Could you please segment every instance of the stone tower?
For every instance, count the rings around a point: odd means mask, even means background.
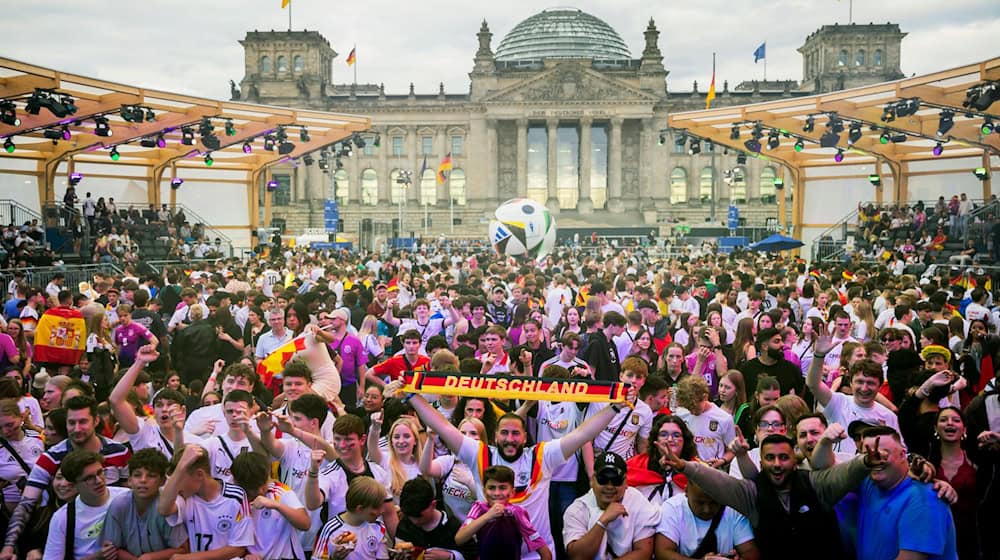
[[[808,36],[803,46],[798,49],[803,59],[803,78],[800,90],[815,93],[823,93],[894,80],[904,77],[900,67],[901,40],[907,35],[895,23],[859,25],[853,23],[849,25],[826,25]]]
[[[245,49],[245,75],[240,84],[240,98],[245,101],[283,106],[321,109],[325,107],[326,89],[332,78],[331,73],[332,63],[337,54],[326,39],[317,31],[255,31],[248,33],[240,43]]]

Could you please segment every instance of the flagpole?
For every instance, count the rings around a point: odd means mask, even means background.
[[[352,65],[354,70],[354,82],[355,90],[356,92],[357,80],[357,69],[358,65],[356,55],[356,45],[355,43],[352,52],[354,55],[354,61]]]
[[[288,7],[288,31],[292,31],[292,2],[289,0]]]
[[[717,192],[716,185],[717,180],[716,161],[716,146],[713,142],[712,151],[711,167],[712,171],[711,194],[710,219],[713,226],[715,225],[716,213],[716,196]],[[714,80],[716,69],[716,53],[713,51],[713,70],[712,75]]]
[[[763,67],[763,80],[766,84],[766,70],[767,66],[766,49],[766,41],[764,42],[765,48],[765,55],[763,58],[764,62]]]
[[[446,179],[446,192],[449,199],[450,223],[450,231],[453,235],[454,231],[454,199],[451,193],[450,188],[450,183],[451,171],[450,169],[448,175]],[[454,166],[453,162],[451,166]]]

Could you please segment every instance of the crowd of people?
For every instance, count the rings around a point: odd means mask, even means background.
[[[695,252],[664,258],[612,247],[585,254],[566,249],[531,264],[473,248],[376,254],[285,249],[247,262],[233,258],[154,275],[101,276],[75,287],[56,277],[47,286],[31,286],[21,274],[8,286],[0,345],[0,463],[3,491],[1,559],[428,559],[798,559],[993,558],[1000,549],[997,536],[1000,405],[997,383],[1000,315],[993,299],[992,277],[940,268],[925,278],[895,273],[884,265],[809,267],[792,256]],[[411,392],[403,377],[420,371],[626,384],[624,402],[535,401],[471,390],[460,396]],[[41,334],[47,316],[78,313],[85,323],[85,350],[71,359],[33,359],[53,342]]]

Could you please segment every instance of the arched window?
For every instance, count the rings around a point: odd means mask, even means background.
[[[287,61],[286,57],[282,55],[283,56],[278,56],[277,61],[277,68],[276,68],[278,72],[287,72],[288,70]]]
[[[269,74],[272,70],[271,61],[270,57],[265,55],[265,56],[261,57],[260,61],[259,70],[261,74]]]
[[[864,49],[859,49],[856,54],[855,62],[855,66],[864,66],[866,63],[866,54]]]
[[[705,167],[701,172],[700,177],[699,198],[702,203],[707,203],[711,201],[713,193],[713,182],[714,178],[713,169],[710,167]]]
[[[345,170],[341,169],[334,174],[335,195],[339,205],[346,205],[349,200],[349,193],[350,181],[348,173]]]
[[[400,169],[393,169],[390,173],[390,200],[392,204],[397,205],[401,203],[403,192],[407,189],[406,185],[398,183],[400,173]]]
[[[847,66],[849,59],[849,54],[846,49],[842,49],[839,54],[838,65],[841,66]],[[280,66],[279,69],[280,71]]]
[[[456,168],[452,170],[449,180],[449,184],[451,193],[451,197],[456,206],[466,206],[466,178],[464,170]]]
[[[776,194],[776,190],[774,184],[775,177],[777,177],[775,167],[767,166],[762,168],[760,174],[760,197],[762,203],[775,203],[777,199]]]
[[[677,167],[671,172],[670,187],[670,200],[671,204],[680,204],[686,202],[688,198],[687,191],[687,171],[683,168]]]
[[[303,72],[304,68],[304,61],[302,55],[295,55],[293,59],[293,70],[295,73],[299,73]]]
[[[883,54],[881,49],[875,49],[873,56],[873,66],[883,66]]]
[[[432,169],[425,169],[420,180],[420,205],[434,205],[436,200],[436,171]]]
[[[361,179],[361,201],[363,205],[370,206],[376,206],[378,197],[378,185],[377,174],[374,169],[366,169],[362,172]]]
[[[730,182],[730,199],[732,204],[745,204],[747,201],[747,193],[746,170],[744,166],[738,166],[731,171]]]

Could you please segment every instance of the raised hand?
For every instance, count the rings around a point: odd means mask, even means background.
[[[224,368],[226,364],[224,360],[220,359],[216,360],[213,366],[213,375],[218,375]]]
[[[276,421],[277,428],[284,433],[292,433],[294,428],[291,423],[289,415],[277,414],[273,414],[273,416]]]
[[[175,430],[183,430],[186,419],[185,409],[180,405],[175,404],[168,407],[168,413]]]
[[[864,443],[864,461],[866,466],[871,469],[874,469],[884,465],[888,461],[889,455],[888,451],[880,448],[880,437],[876,437],[873,446]]]
[[[749,451],[750,447],[738,425],[735,429],[736,436],[729,445],[729,450],[738,456],[745,454]]]
[[[179,460],[177,469],[183,472],[191,465],[207,452],[201,446],[195,445],[187,445],[184,450],[180,460]]]
[[[664,443],[657,442],[657,445],[660,450],[662,455],[661,460],[661,466],[668,467],[677,472],[682,472],[686,465],[686,461],[680,458],[669,449],[669,446]]]
[[[843,341],[834,342],[832,335],[826,334],[821,334],[816,340],[814,348],[814,354],[826,355],[834,348],[844,343]]]
[[[522,364],[526,365],[530,365],[532,362],[532,353],[526,349],[522,349],[519,358]]]
[[[395,379],[386,385],[383,390],[383,397],[387,399],[390,398],[396,398],[401,391],[401,390],[405,385],[402,379]]]
[[[274,424],[272,417],[272,413],[269,411],[261,411],[255,415],[256,422],[260,432],[262,434],[268,433],[272,431]]]
[[[136,361],[141,362],[144,366],[157,360],[160,355],[152,345],[145,345],[140,347],[136,355]]]
[[[327,453],[322,449],[312,449],[310,453],[310,465],[312,471],[318,471],[320,466],[325,459]]]
[[[847,434],[843,426],[838,423],[831,423],[826,429],[821,436],[821,440],[827,441],[831,443],[836,443],[846,438]]]

